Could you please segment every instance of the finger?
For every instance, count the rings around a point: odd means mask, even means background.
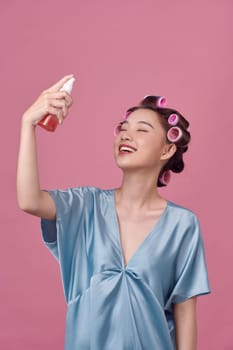
[[[72,99],[71,95],[67,94],[65,98],[66,104],[69,108],[71,107],[73,103],[73,99]]]
[[[52,115],[57,116],[58,120],[60,116],[60,120],[61,118],[62,110],[61,108],[57,108],[52,106],[49,106],[47,110],[47,113],[45,114],[49,114]]]
[[[71,95],[64,91],[50,92],[47,90],[43,92],[45,99],[50,99],[48,100],[57,99],[59,100],[63,99],[65,100],[68,107],[70,107],[71,106],[73,101]]]
[[[40,120],[42,120],[45,116],[46,115],[50,115],[55,116],[59,119],[62,119],[62,117],[60,116],[62,112],[61,108],[60,110],[52,106],[50,106],[47,108],[47,112],[42,114],[39,118],[33,121],[33,124],[36,125],[38,124]]]
[[[67,117],[69,109],[68,111],[68,109],[65,105],[62,110],[63,114],[63,119],[65,119]]]
[[[55,107],[59,107],[60,108],[64,106],[65,105],[70,108],[72,104],[72,97],[68,94],[65,92],[55,92],[51,93],[47,91],[44,91],[42,94],[43,99],[45,102],[45,103],[47,107],[50,103],[51,104]]]
[[[75,76],[72,74],[65,76],[60,80],[53,85],[48,88],[47,91],[56,91],[60,90],[63,85],[70,79]]]
[[[63,113],[62,109],[58,109],[58,112],[57,117],[59,121],[59,124],[62,124],[63,122]]]
[[[65,102],[65,100],[53,100],[55,101],[51,101],[51,106],[56,108],[62,111],[62,117],[65,118],[67,116],[68,112],[68,107]]]
[[[71,106],[73,101],[72,96],[68,93],[64,91],[60,91],[58,92],[52,93],[50,96],[49,94],[49,98],[61,99],[65,100],[67,106],[69,107]]]
[[[48,104],[56,108],[64,109],[62,108],[66,107],[66,103],[65,99],[49,99],[48,102]]]
[[[58,108],[51,106],[49,108],[49,114],[56,116],[59,122],[59,124],[62,124],[63,120],[63,112],[61,108]]]
[[[65,99],[60,100],[56,99],[52,99],[54,100],[50,100],[49,103],[52,106],[57,108],[61,108],[63,111],[63,117],[64,117],[68,114],[68,110],[71,106],[72,102],[72,99],[69,99],[68,103]]]

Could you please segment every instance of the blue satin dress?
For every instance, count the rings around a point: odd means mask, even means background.
[[[65,190],[57,190],[49,191],[56,205],[57,215],[56,221],[41,220],[43,239],[46,245],[59,262],[65,297],[67,304],[65,350],[175,350],[175,336],[173,307],[175,303],[180,303],[191,297],[210,292],[203,245],[199,224],[197,218],[193,212],[169,201],[162,215],[131,258],[125,267],[124,263],[114,197],[115,190],[104,190],[92,187],[82,187]]]

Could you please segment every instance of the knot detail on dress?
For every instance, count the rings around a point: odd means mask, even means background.
[[[122,273],[123,273],[130,276],[135,279],[135,278],[137,279],[141,279],[141,277],[139,277],[137,273],[130,269],[126,267],[127,268],[121,267],[108,267],[101,271],[101,273],[103,273],[110,274],[111,272],[115,274]]]

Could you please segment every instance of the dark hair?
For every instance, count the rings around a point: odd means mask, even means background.
[[[190,141],[191,136],[188,130],[189,123],[181,113],[176,110],[171,108],[159,107],[155,104],[155,101],[151,101],[144,98],[138,106],[132,107],[127,110],[127,114],[128,114],[139,109],[147,109],[151,110],[155,112],[160,116],[159,120],[166,133],[172,126],[168,123],[168,119],[171,114],[176,114],[179,118],[178,123],[175,125],[180,128],[182,132],[182,136],[179,140],[175,142],[171,142],[167,139],[167,143],[173,143],[176,145],[177,149],[175,153],[167,162],[163,167],[160,172],[158,179],[157,186],[160,187],[167,186],[159,180],[164,173],[169,170],[175,173],[179,173],[183,171],[184,167],[183,155],[188,149],[188,145]]]

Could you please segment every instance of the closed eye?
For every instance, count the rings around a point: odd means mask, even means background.
[[[137,129],[137,131],[142,132],[149,132],[149,130],[143,129]],[[119,132],[126,131],[128,130],[125,128],[121,128],[123,127],[119,128]]]
[[[143,129],[139,129],[136,131],[145,132],[149,132],[149,130]]]

